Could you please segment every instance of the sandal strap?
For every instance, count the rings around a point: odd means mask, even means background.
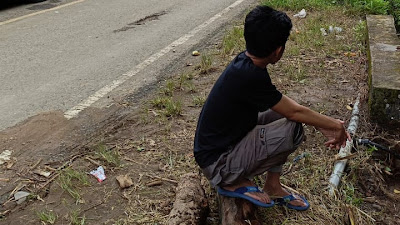
[[[285,196],[284,196],[280,198],[278,198],[274,201],[281,203],[289,203],[289,202],[297,199],[293,196],[293,194]]]
[[[234,193],[235,192],[241,194],[252,192],[257,192],[261,193],[264,191],[260,190],[260,188],[256,186],[248,186],[246,187],[242,187],[235,189]]]

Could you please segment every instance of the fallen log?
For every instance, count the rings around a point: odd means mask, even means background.
[[[209,212],[208,202],[203,188],[202,188],[200,180],[200,175],[193,173],[189,173],[182,176],[178,185],[176,189],[176,199],[173,205],[173,208],[170,213],[168,219],[168,225],[185,225],[183,224],[192,225],[198,225],[205,224],[207,216]]]
[[[232,198],[219,195],[218,196],[219,207],[220,223],[222,225],[260,225],[262,224],[257,217],[257,207],[253,204],[246,200],[237,198]]]

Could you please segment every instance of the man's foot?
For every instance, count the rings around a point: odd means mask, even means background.
[[[307,204],[299,195],[293,194],[289,192],[281,186],[280,182],[279,185],[275,184],[275,185],[268,184],[266,183],[263,189],[272,199],[285,197],[286,196],[293,195],[293,196],[295,199],[291,201],[287,202],[291,205],[297,207],[305,207],[308,205]]]
[[[269,204],[271,201],[270,197],[269,196],[266,192],[245,192],[243,194],[252,198],[263,203]],[[224,186],[222,188],[228,191],[232,191],[232,192],[239,188],[243,187],[256,186],[252,181],[248,180],[242,180],[244,181],[236,185]]]

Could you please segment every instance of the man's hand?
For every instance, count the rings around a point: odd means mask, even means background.
[[[290,120],[307,124],[316,127],[329,140],[325,144],[327,147],[339,149],[342,146],[346,146],[346,140],[351,140],[350,134],[345,130],[344,125],[343,127],[344,122],[321,114],[309,109],[309,108],[300,105],[293,100],[288,97],[283,95],[281,100],[274,106],[271,109],[279,113]]]
[[[351,140],[351,137],[349,133],[345,130],[344,126],[344,122],[340,120],[337,120],[339,124],[338,128],[331,129],[317,128],[324,136],[328,138],[328,141],[324,143],[326,147],[340,149],[340,147],[344,147],[346,144],[346,140]]]

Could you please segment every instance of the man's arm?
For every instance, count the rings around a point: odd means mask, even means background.
[[[300,105],[293,100],[288,97],[283,95],[281,100],[275,105],[271,109],[279,113],[285,117],[290,120],[307,124],[316,127],[324,136],[328,138],[328,141],[324,143],[327,147],[340,149],[339,148],[345,145],[347,139],[351,140],[350,136],[343,126],[344,122],[340,120],[329,117],[316,112],[304,106]]]

